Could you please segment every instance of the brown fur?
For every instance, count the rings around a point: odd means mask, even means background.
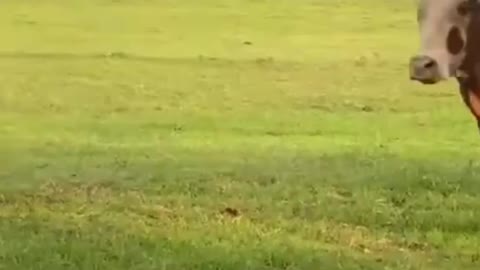
[[[477,124],[480,130],[480,9],[473,14],[473,15],[467,30],[467,38],[468,42],[466,48],[466,55],[462,64],[459,69],[466,75],[463,77],[457,77],[460,87],[460,92],[464,101],[477,121]]]

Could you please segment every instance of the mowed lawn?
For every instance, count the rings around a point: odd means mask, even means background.
[[[408,58],[417,51],[418,41],[414,1],[356,0],[262,0],[146,0],[142,1],[104,0],[5,0],[0,5],[0,269],[137,269],[315,270],[356,269],[424,270],[476,269],[480,268],[480,134],[453,81],[436,86],[421,86],[408,80]]]

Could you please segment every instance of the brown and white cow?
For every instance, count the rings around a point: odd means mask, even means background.
[[[459,82],[461,95],[465,103],[476,118],[478,127],[480,128],[480,0],[419,0],[417,12],[417,19],[420,32],[420,53],[410,59],[410,79],[426,84],[434,84],[454,77]]]

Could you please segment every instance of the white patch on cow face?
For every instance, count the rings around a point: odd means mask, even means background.
[[[457,70],[462,63],[465,56],[466,35],[467,29],[470,19],[470,15],[473,1],[465,0],[420,0],[417,15],[420,33],[421,51],[421,55],[427,56],[435,60],[438,70],[436,79],[439,80],[454,76]],[[451,43],[456,44],[452,47]],[[461,45],[460,49],[457,48]]]

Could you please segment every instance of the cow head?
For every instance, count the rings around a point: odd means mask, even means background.
[[[434,84],[452,77],[457,77],[467,55],[467,46],[470,38],[469,29],[472,21],[480,9],[480,0],[419,0],[417,12],[417,19],[420,32],[420,37],[421,45],[420,54],[415,56],[410,59],[410,79],[426,84]]]
[[[421,47],[420,54],[411,58],[410,63],[410,79],[426,84],[434,84],[452,77],[456,78],[460,85],[461,96],[475,118],[480,132],[480,0],[419,0],[417,20],[420,30]]]

